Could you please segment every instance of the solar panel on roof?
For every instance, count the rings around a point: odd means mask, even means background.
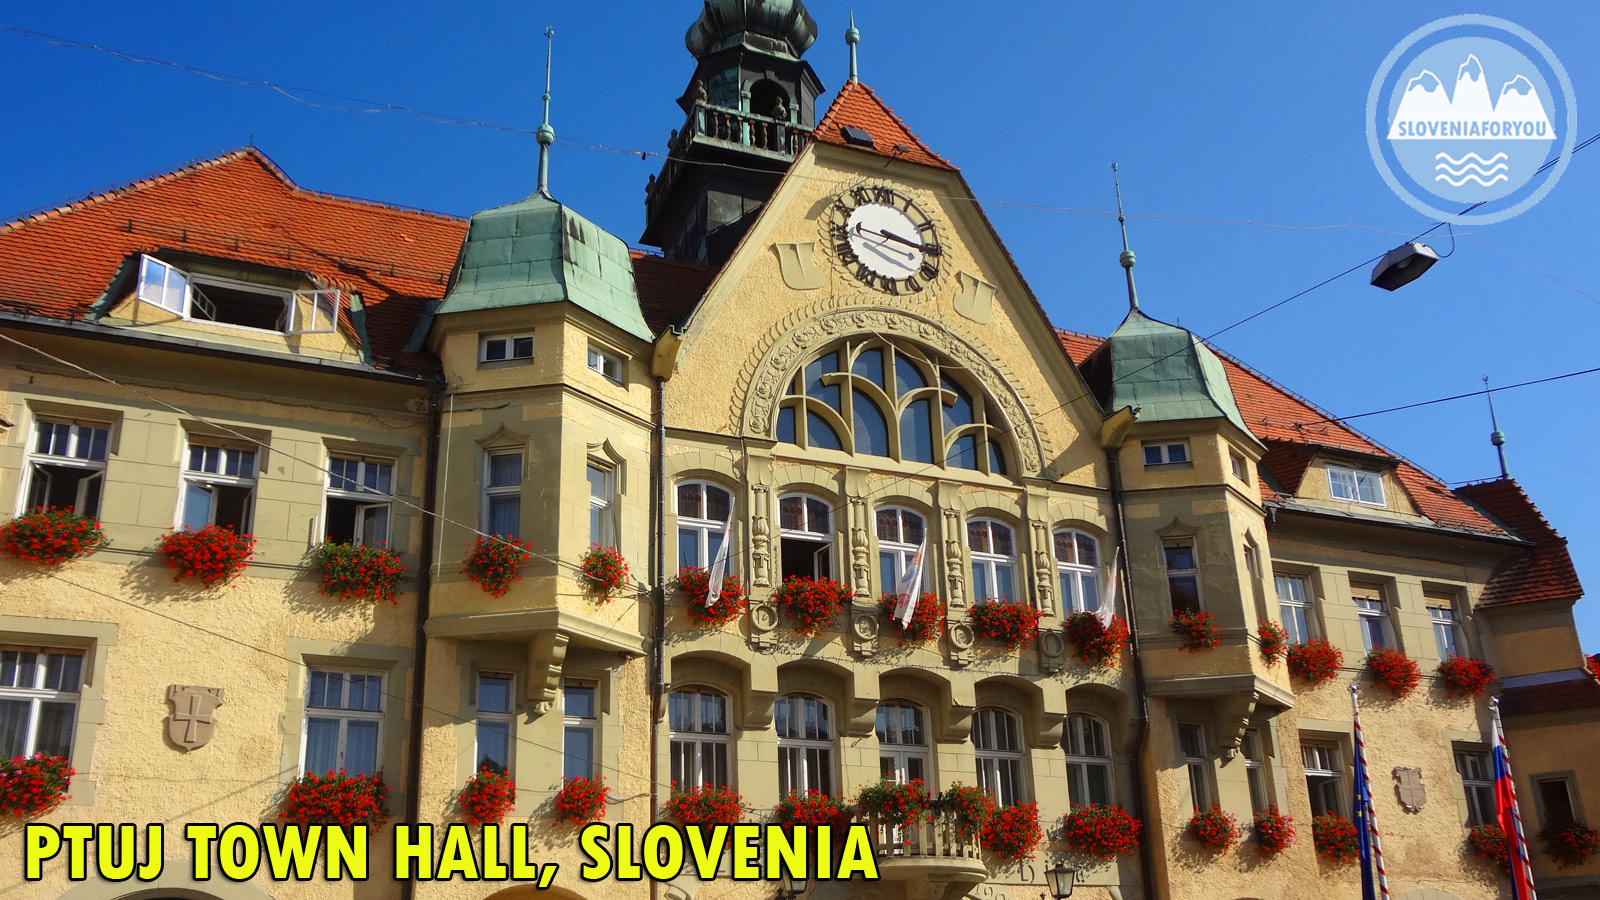
[[[874,147],[874,142],[872,135],[864,129],[853,126],[843,126],[841,130],[841,137],[849,144],[867,147]]]

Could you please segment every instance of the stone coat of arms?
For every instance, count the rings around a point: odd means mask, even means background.
[[[167,733],[172,742],[184,750],[189,751],[202,747],[212,738],[216,725],[215,709],[223,703],[223,689],[184,685],[170,685],[166,697],[174,707],[167,719]]]
[[[1421,769],[1413,767],[1396,767],[1393,771],[1393,777],[1396,783],[1396,792],[1399,801],[1406,811],[1414,813],[1419,811],[1423,808],[1426,798]]]

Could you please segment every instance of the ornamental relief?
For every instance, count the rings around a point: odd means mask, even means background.
[[[842,307],[815,312],[775,339],[760,357],[753,354],[742,375],[747,387],[734,393],[732,413],[741,434],[773,435],[773,417],[795,370],[828,344],[845,336],[876,333],[885,337],[903,337],[925,345],[946,356],[975,379],[1004,415],[1019,455],[1022,474],[1037,474],[1042,471],[1045,452],[1037,429],[1017,388],[992,362],[996,354],[981,350],[935,321],[907,311],[874,305]],[[797,318],[793,315],[779,324],[779,328]]]

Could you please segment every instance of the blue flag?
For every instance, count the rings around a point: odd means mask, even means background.
[[[1377,900],[1373,884],[1371,833],[1369,822],[1371,800],[1367,776],[1364,749],[1358,736],[1355,747],[1353,814],[1353,823],[1356,830],[1359,850],[1360,881],[1362,890],[1362,900]]]

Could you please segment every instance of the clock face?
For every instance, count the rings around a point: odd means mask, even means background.
[[[839,196],[830,212],[830,232],[834,251],[855,277],[867,285],[893,294],[913,293],[921,290],[938,276],[942,254],[935,224],[911,199],[886,186],[859,186]]]

